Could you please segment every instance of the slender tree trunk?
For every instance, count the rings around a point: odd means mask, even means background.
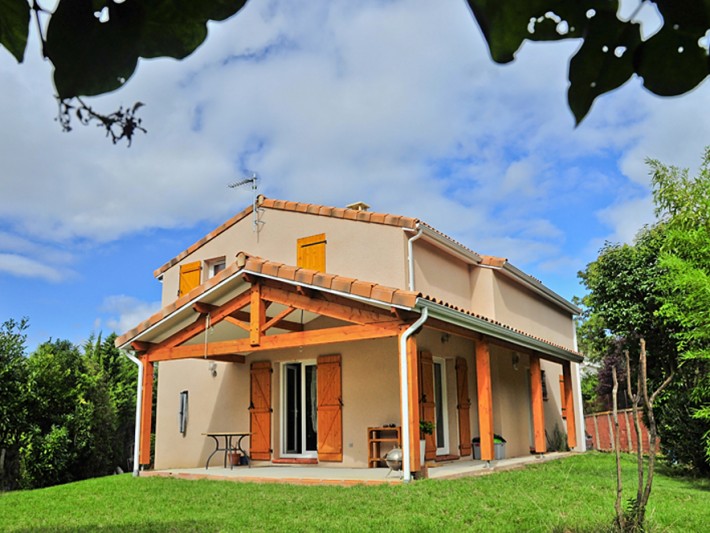
[[[643,448],[641,441],[642,432],[641,431],[641,414],[638,408],[640,399],[642,375],[641,370],[637,373],[637,389],[634,395],[631,383],[631,372],[629,351],[625,351],[626,370],[627,378],[627,393],[631,402],[637,443],[637,470],[638,480],[636,500],[637,505],[641,500],[644,483],[644,471]],[[635,514],[633,518],[636,522]]]
[[[670,374],[657,390],[649,397],[647,385],[647,357],[645,340],[642,337],[641,342],[640,365],[640,372],[642,379],[642,386],[641,390],[644,408],[649,422],[648,435],[649,433],[649,445],[648,474],[645,487],[639,500],[638,515],[638,524],[643,526],[645,518],[645,508],[650,496],[655,466],[655,461],[658,450],[658,446],[659,442],[653,407],[656,397],[664,390],[674,377],[674,372],[670,372]]]
[[[617,528],[621,531],[625,531],[625,521],[624,512],[622,506],[622,495],[623,495],[620,450],[620,444],[619,429],[617,401],[618,391],[618,383],[616,366],[612,366],[612,373],[613,382],[612,395],[613,412],[614,430],[614,445],[616,464],[616,468],[617,488],[615,504]]]

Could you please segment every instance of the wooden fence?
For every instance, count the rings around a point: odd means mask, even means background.
[[[590,435],[592,440],[594,449],[602,451],[614,451],[614,430],[613,413],[609,411],[607,412],[597,413],[585,415],[585,427],[587,435]],[[639,449],[633,417],[632,409],[618,410],[620,442],[621,451],[628,452],[635,452]],[[641,438],[643,453],[648,453],[648,432],[642,419],[640,422],[641,428]]]

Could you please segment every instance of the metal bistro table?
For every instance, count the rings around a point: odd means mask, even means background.
[[[215,443],[215,449],[209,456],[206,462],[206,469],[208,469],[211,458],[218,452],[224,452],[224,468],[226,468],[228,456],[231,453],[240,452],[246,459],[247,463],[250,467],[250,457],[242,447],[242,440],[252,434],[248,432],[210,432],[202,434],[213,439]],[[224,446],[220,447],[220,439],[224,439]],[[231,469],[234,466],[231,460],[230,462]],[[234,442],[236,439],[236,445]]]

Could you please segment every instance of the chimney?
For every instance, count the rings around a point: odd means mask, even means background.
[[[354,202],[356,203],[348,204],[346,207],[349,209],[353,209],[359,211],[367,211],[371,208],[370,207],[369,205],[363,202]]]

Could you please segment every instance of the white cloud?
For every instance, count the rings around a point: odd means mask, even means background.
[[[517,263],[576,261],[587,247],[564,250],[576,238],[567,227],[571,216],[605,223],[590,242],[611,230],[611,237],[625,240],[648,220],[649,204],[637,199],[647,193],[648,178],[642,158],[652,156],[677,165],[695,165],[710,134],[710,119],[699,111],[707,108],[709,85],[677,100],[658,99],[643,92],[637,79],[610,95],[601,96],[583,124],[576,129],[566,104],[567,62],[579,43],[525,44],[513,65],[494,66],[465,3],[457,0],[431,2],[424,0],[299,2],[254,0],[234,20],[212,25],[206,44],[185,61],[159,60],[141,61],[135,77],[120,91],[90,101],[105,111],[140,100],[147,104],[140,112],[149,134],[137,136],[131,149],[111,146],[92,126],[63,135],[51,120],[55,113],[48,65],[40,61],[36,43],[28,51],[26,64],[18,67],[7,54],[0,55],[1,113],[5,125],[1,137],[0,219],[20,241],[54,243],[32,253],[0,245],[0,252],[39,263],[49,249],[74,251],[78,243],[107,242],[148,229],[189,227],[202,220],[220,222],[250,202],[248,193],[225,188],[247,170],[259,171],[261,192],[274,197],[339,205],[362,199],[378,210],[418,216],[481,252],[508,256]],[[639,15],[652,28],[653,12]]]
[[[653,203],[651,197],[647,196],[645,197],[621,203],[610,206],[597,212],[597,215],[604,224],[612,228],[612,233],[605,238],[611,242],[631,243],[638,232],[644,225],[653,223],[655,219],[653,208]]]
[[[105,298],[100,309],[109,315],[105,320],[108,327],[119,334],[127,331],[160,310],[160,302],[145,302],[131,296],[123,295],[113,295]]]
[[[37,278],[52,282],[58,282],[65,278],[65,274],[58,269],[52,267],[27,257],[21,255],[4,253],[0,253],[0,271],[14,276],[28,278]]]

